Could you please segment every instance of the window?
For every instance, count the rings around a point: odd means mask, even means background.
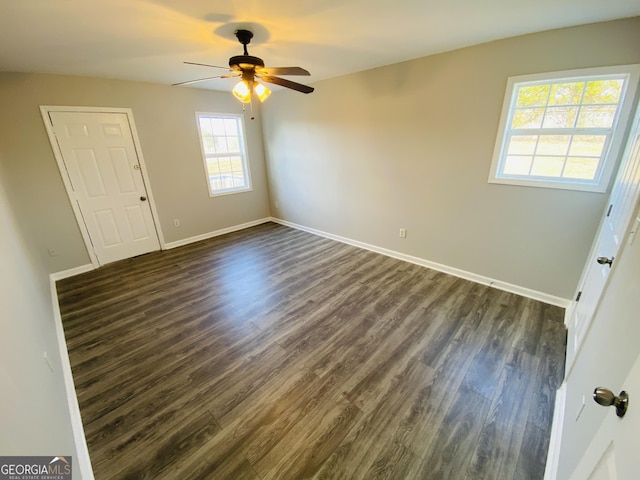
[[[205,168],[205,172],[209,186],[210,196],[220,195],[247,191],[251,190],[250,177],[248,166],[244,134],[243,119],[241,115],[226,114],[222,115],[205,113],[197,113],[197,120]]]
[[[509,78],[489,181],[495,183],[581,190],[602,192],[606,190],[617,160],[640,74],[640,65],[631,65],[532,75]]]

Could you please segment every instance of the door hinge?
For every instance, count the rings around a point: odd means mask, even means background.
[[[575,299],[576,303],[577,302],[580,300],[582,293],[582,291],[579,291]]]
[[[614,204],[610,204],[607,211],[606,217],[609,217],[612,211],[613,205]]]

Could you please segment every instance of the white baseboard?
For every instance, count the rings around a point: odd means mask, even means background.
[[[165,249],[171,249],[186,245],[211,238],[241,230],[262,224],[270,222],[272,218],[269,217],[233,226],[199,235],[187,238],[172,242],[165,243]]]
[[[80,473],[81,480],[94,480],[94,476],[85,436],[71,368],[68,353],[57,296],[55,273],[50,276],[50,287],[54,320],[64,383],[76,453],[76,460]]]
[[[458,277],[505,291],[516,294],[539,301],[564,308],[567,308],[570,304],[570,300],[498,280],[427,260],[422,258],[409,255],[399,252],[318,230],[274,217],[269,219],[276,223],[351,245],[404,261],[429,268]]]
[[[92,264],[87,264],[85,265],[66,270],[50,274],[50,278],[53,282],[67,278],[87,272],[95,269],[97,267]]]
[[[560,456],[560,450],[563,430],[564,418],[566,403],[566,384],[564,381],[556,393],[553,421],[551,430],[549,446],[545,470],[544,480],[556,480],[558,471]]]

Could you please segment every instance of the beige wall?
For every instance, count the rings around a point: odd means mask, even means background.
[[[605,194],[488,184],[488,175],[507,78],[515,75],[587,67],[640,62],[640,18],[546,32],[489,43],[317,83],[315,93],[277,92],[264,106],[264,132],[273,216],[303,225],[564,298],[572,297],[606,200]],[[399,227],[409,230],[406,240],[398,239]]]
[[[78,470],[78,459],[74,446],[57,341],[47,269],[33,248],[33,243],[20,230],[16,222],[17,213],[9,203],[5,190],[6,184],[11,181],[0,168],[0,380],[2,394],[0,398],[0,455],[72,455],[74,460],[75,478],[80,478]],[[43,357],[46,351],[54,371],[47,366]]]
[[[8,182],[9,197],[17,212],[20,226],[35,242],[36,252],[46,264],[49,272],[56,272],[87,264],[89,259],[59,173],[39,110],[39,105],[53,105],[132,108],[165,241],[172,242],[269,216],[268,196],[259,114],[254,121],[245,118],[253,192],[209,198],[196,126],[195,111],[241,113],[241,104],[228,93],[133,82],[64,76],[0,73],[0,149]],[[58,256],[50,257],[47,252],[50,248],[58,251]],[[181,227],[174,227],[173,219],[180,219]]]

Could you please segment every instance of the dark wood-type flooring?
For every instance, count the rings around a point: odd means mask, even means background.
[[[562,309],[272,223],[178,248],[119,262],[57,283],[60,305],[81,412],[96,479],[383,479],[543,479],[555,393],[563,374],[565,338]]]

